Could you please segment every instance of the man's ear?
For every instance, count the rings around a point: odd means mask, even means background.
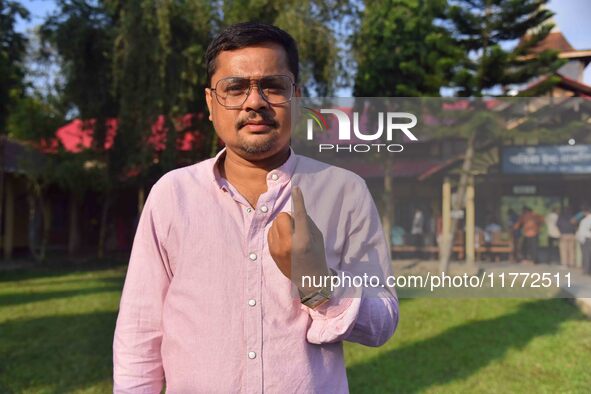
[[[296,88],[294,93],[295,97],[302,97],[301,89],[299,85],[296,85]]]
[[[212,92],[210,88],[205,88],[205,93],[206,103],[208,108],[209,114],[208,119],[211,121],[213,121],[212,116]]]

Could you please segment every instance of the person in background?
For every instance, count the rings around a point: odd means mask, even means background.
[[[517,229],[514,227],[518,220],[519,216],[511,207],[507,213],[508,217],[507,222],[508,227],[511,234],[513,246],[513,250],[511,258],[513,262],[520,261],[521,257],[521,229]]]
[[[582,205],[580,210],[574,214],[571,220],[572,223],[578,226],[578,225],[582,219],[586,216],[586,205]]]
[[[394,246],[399,246],[404,245],[405,230],[400,226],[397,225],[393,225],[391,231],[391,244]]]
[[[557,226],[558,214],[559,209],[555,205],[551,210],[545,217],[545,223],[547,228],[548,236],[548,243],[551,256],[553,261],[558,258],[558,247],[560,236],[560,231]]]
[[[577,230],[576,237],[581,246],[582,256],[582,269],[584,274],[591,275],[591,211],[588,206],[584,206],[582,210],[585,216],[583,218],[580,222]]]
[[[515,229],[521,229],[523,237],[523,258],[522,263],[527,264],[533,264],[537,262],[538,244],[538,236],[540,231],[540,227],[544,222],[544,218],[540,215],[533,212],[531,208],[524,206],[523,209],[522,214],[514,226]]]
[[[484,239],[486,244],[490,244],[494,243],[499,242],[502,229],[495,217],[492,214],[488,219],[484,230],[485,232]]]
[[[487,219],[487,223],[484,229],[484,244],[487,248],[492,246],[492,245],[500,242],[501,238],[502,228],[499,224],[494,214],[490,214]],[[500,255],[496,253],[490,252],[487,255],[489,256],[491,261],[497,261],[500,259]]]
[[[560,233],[559,248],[561,265],[570,268],[576,266],[576,241],[575,234],[577,227],[570,221],[573,215],[571,209],[567,206],[560,211],[557,222],[557,226]]]
[[[417,253],[417,258],[422,258],[423,235],[424,231],[424,214],[419,208],[415,208],[414,213],[411,229],[412,244],[416,247]]]
[[[586,204],[581,204],[583,205],[579,205],[579,210],[574,213],[571,219],[571,222],[577,229],[582,219],[586,216],[585,209]],[[575,252],[575,268],[582,268],[582,252],[579,243],[576,243]]]

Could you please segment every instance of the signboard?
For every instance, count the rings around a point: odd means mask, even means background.
[[[524,195],[535,195],[537,191],[537,189],[535,185],[517,185],[513,186],[513,194]]]
[[[566,145],[562,146],[511,146],[503,148],[501,164],[503,173],[512,174],[591,174],[591,145]]]

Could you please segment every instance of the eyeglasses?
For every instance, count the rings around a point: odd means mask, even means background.
[[[216,83],[215,88],[210,89],[214,92],[219,104],[229,109],[237,109],[242,107],[251,92],[252,86],[255,82],[259,92],[264,100],[272,105],[276,105],[289,102],[293,96],[296,85],[290,77],[286,75],[273,75],[263,77],[259,79],[254,79],[239,77],[228,77],[220,80]]]

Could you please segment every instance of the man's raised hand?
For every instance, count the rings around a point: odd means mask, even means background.
[[[269,251],[280,271],[295,284],[302,294],[308,294],[318,289],[315,288],[303,288],[301,276],[326,276],[330,275],[325,256],[324,241],[322,233],[308,215],[306,210],[302,192],[299,187],[294,186],[291,193],[292,201],[292,215],[285,212],[279,213],[272,223],[268,233],[268,239]]]

